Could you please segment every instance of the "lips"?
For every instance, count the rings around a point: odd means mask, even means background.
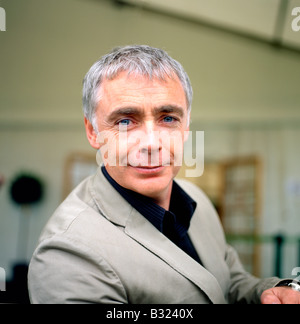
[[[147,169],[154,169],[158,168],[163,167],[163,165],[160,165],[156,166],[136,166],[136,168]]]
[[[162,171],[165,167],[166,166],[136,166],[138,167],[129,166],[132,168],[137,172],[143,174],[147,174],[149,175],[158,173]]]

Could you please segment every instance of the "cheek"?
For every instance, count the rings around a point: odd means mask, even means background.
[[[110,131],[101,131],[97,137],[97,141],[99,144],[101,154],[104,164],[110,166],[117,166],[118,162],[118,157],[119,153],[118,151],[119,146],[118,142],[119,142],[118,136],[119,135],[114,132]]]
[[[117,141],[117,154],[119,161],[119,162],[121,165],[122,166],[127,166],[127,161],[128,151],[131,149],[130,144],[129,142],[128,144],[128,135],[125,131],[124,133],[119,133]]]
[[[176,166],[181,166],[182,164],[183,153],[184,143],[184,135],[185,134],[180,131],[172,131],[174,132],[164,134],[164,136],[162,136],[162,142],[163,150],[169,154],[173,159],[175,167]]]
[[[120,132],[118,133],[110,134],[107,140],[106,147],[102,147],[101,149],[112,166],[128,166],[128,159],[130,154],[135,156],[139,150],[140,135],[135,134],[135,136],[128,135],[128,132]]]

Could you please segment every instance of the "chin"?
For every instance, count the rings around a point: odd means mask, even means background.
[[[128,174],[127,180],[128,180],[127,184],[127,188],[145,196],[152,198],[156,200],[160,198],[161,195],[165,194],[169,190],[173,180],[176,175],[171,167],[166,167],[159,170],[156,170],[152,173],[147,171],[136,169],[136,168],[128,170],[130,174]]]
[[[178,172],[180,168],[175,168],[171,166],[152,168],[141,168],[128,166],[126,167],[118,167],[106,168],[112,177],[118,184],[127,189],[131,190],[140,194],[144,196],[158,200],[163,196],[171,189],[174,178]]]
[[[160,181],[156,180],[158,181],[152,181],[148,183],[146,181],[143,183],[135,183],[135,186],[130,189],[144,196],[151,198],[155,200],[159,200],[160,196],[165,192],[167,192],[169,188],[172,181],[164,182]]]

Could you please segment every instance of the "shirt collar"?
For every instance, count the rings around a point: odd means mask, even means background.
[[[186,234],[189,228],[191,219],[195,211],[197,204],[174,180],[170,205],[170,210],[168,211],[156,204],[148,197],[146,197],[138,193],[125,188],[119,185],[109,174],[103,165],[102,172],[112,186],[117,190],[120,195],[140,213],[154,226],[161,232],[163,232],[163,223],[166,215],[174,217],[174,229],[178,236],[182,237]]]

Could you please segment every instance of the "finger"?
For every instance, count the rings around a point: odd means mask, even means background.
[[[261,299],[261,303],[264,304],[281,304],[281,302],[279,298],[273,293],[270,291],[266,291],[262,294]]]

